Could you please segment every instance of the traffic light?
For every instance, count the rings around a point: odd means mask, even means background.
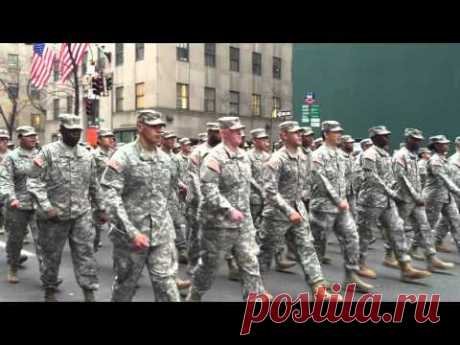
[[[92,78],[91,85],[93,90],[93,94],[96,95],[100,96],[104,91],[104,87],[103,82],[104,82],[102,77],[99,76],[97,77]]]
[[[106,79],[106,87],[107,91],[113,90],[112,89],[113,81],[113,77],[111,76],[107,76]]]
[[[85,103],[86,115],[89,117],[93,117],[94,115],[94,113],[93,100],[86,98],[85,99]]]

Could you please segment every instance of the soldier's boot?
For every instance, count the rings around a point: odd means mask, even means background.
[[[431,276],[431,273],[428,271],[415,269],[411,264],[410,262],[400,262],[401,276],[401,280],[404,281],[411,281],[419,279],[422,279]]]
[[[10,284],[17,284],[19,281],[17,277],[17,269],[10,267],[8,271],[8,275],[7,279]]]
[[[232,281],[241,281],[241,276],[238,265],[236,263],[234,259],[233,258],[231,259],[226,259],[229,271],[228,275],[228,279]]]
[[[313,294],[315,300],[322,300],[329,301],[333,295],[327,291],[328,287],[326,286],[325,281],[320,281],[316,283],[315,283],[311,286]],[[341,302],[343,301],[343,297],[339,294],[335,294],[337,297],[337,302]]]
[[[441,240],[442,241],[436,241],[435,246],[437,252],[447,253],[451,253],[452,252],[446,244]]]
[[[93,290],[83,289],[84,299],[85,302],[95,302],[95,297],[94,292]]]
[[[343,284],[344,290],[348,284],[356,284],[356,291],[366,293],[371,292],[374,288],[374,286],[365,282],[361,280],[355,272],[347,269],[345,275],[345,280]]]
[[[399,269],[400,267],[397,260],[396,260],[392,251],[387,251],[385,254],[385,256],[382,264],[387,267],[392,268]]]
[[[186,249],[180,249],[179,252],[179,256],[178,260],[180,264],[185,264],[185,266],[189,262],[187,253]]]
[[[422,254],[418,252],[418,246],[415,246],[413,245],[410,250],[409,254],[411,257],[412,258],[419,261],[424,261],[425,259],[425,258]]]
[[[179,290],[183,289],[187,289],[191,287],[192,283],[190,280],[183,280],[179,278],[176,278],[176,285]]]
[[[433,255],[427,258],[427,270],[432,272],[436,270],[437,269],[446,270],[444,269],[449,269],[454,267],[454,263],[442,261],[437,255]]]
[[[296,262],[294,261],[290,261],[286,259],[283,258],[283,253],[277,253],[275,256],[275,270],[279,272],[291,272],[287,270],[296,265]]]
[[[377,276],[376,272],[369,267],[366,263],[365,261],[361,260],[360,264],[359,265],[359,269],[356,273],[360,276],[364,278],[376,279],[377,277]]]
[[[202,298],[201,294],[192,287],[189,292],[188,296],[186,297],[185,301],[190,302],[201,302]]]
[[[44,298],[45,302],[57,302],[56,296],[55,295],[56,293],[55,289],[51,288],[47,288],[46,290],[45,288],[45,293]]]

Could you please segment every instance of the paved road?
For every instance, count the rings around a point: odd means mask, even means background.
[[[442,301],[460,301],[460,255],[455,251],[450,254],[441,254],[442,258],[455,263],[456,267],[448,272],[436,273],[422,282],[409,284],[401,282],[399,271],[381,266],[383,255],[383,243],[379,239],[373,246],[369,256],[368,262],[371,267],[375,268],[379,276],[377,280],[368,281],[376,286],[376,291],[382,293],[384,301],[395,301],[399,293],[439,293]],[[37,260],[32,255],[25,264],[25,268],[19,271],[20,283],[15,285],[8,284],[6,280],[7,270],[4,246],[5,236],[0,234],[0,301],[43,301],[43,292],[39,278]],[[300,266],[295,266],[290,273],[269,272],[264,277],[266,288],[273,294],[286,292],[294,296],[303,291],[309,291],[302,276]],[[223,259],[216,280],[212,288],[204,297],[203,301],[241,301],[241,292],[239,283],[226,280],[227,269]],[[107,238],[103,238],[104,247],[97,253],[97,260],[99,264],[100,288],[97,294],[97,301],[110,301],[111,287],[113,276],[111,255],[111,243]],[[62,301],[82,301],[82,294],[75,280],[68,245],[65,249],[60,274],[64,280],[57,298]],[[338,245],[333,237],[328,253],[332,260],[332,264],[323,266],[324,273],[330,281],[343,281],[343,262]],[[147,273],[145,270],[134,301],[153,301],[154,299]],[[34,250],[32,244],[27,244],[24,249],[33,255]],[[185,267],[181,265],[180,270],[180,277],[186,277]],[[424,262],[414,261],[415,266],[421,268],[425,266]],[[448,243],[452,250],[456,250],[449,238]]]

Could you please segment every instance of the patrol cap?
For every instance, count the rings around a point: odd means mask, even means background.
[[[419,156],[420,155],[424,153],[431,153],[431,152],[428,148],[424,147],[422,149],[421,147],[418,151]]]
[[[113,137],[115,136],[113,132],[110,130],[104,129],[100,129],[98,132],[98,137],[102,138],[103,137]]]
[[[163,138],[166,139],[177,138],[177,136],[174,132],[170,131],[165,131],[163,135]]]
[[[58,118],[60,122],[60,125],[67,129],[78,129],[82,130],[83,128],[81,124],[81,119],[79,116],[72,114],[60,114]]]
[[[301,135],[304,136],[309,136],[314,134],[314,132],[311,127],[301,127]]]
[[[261,128],[258,128],[251,130],[250,133],[253,139],[257,139],[268,138],[268,136],[265,130],[266,129]]]
[[[446,137],[445,135],[437,135],[429,138],[429,140],[430,144],[441,143],[441,144],[450,143],[450,142]]]
[[[371,138],[376,135],[387,135],[391,134],[391,130],[390,132],[385,126],[381,125],[380,126],[376,126],[372,127],[368,130],[369,134],[369,138],[370,136]]]
[[[8,131],[4,129],[0,129],[0,138],[6,139],[10,139],[10,137]]]
[[[183,138],[182,138],[178,140],[178,144],[183,145],[190,145],[191,143],[190,139],[186,137],[185,137]]]
[[[280,131],[286,131],[292,133],[301,131],[301,127],[299,125],[297,121],[283,121],[279,126]]]
[[[421,130],[413,128],[406,128],[404,131],[404,135],[405,137],[409,137],[409,136],[417,139],[424,140],[423,134]]]
[[[245,127],[242,123],[241,125],[240,119],[237,117],[222,117],[218,119],[218,121],[220,129],[232,129],[230,130],[244,129]]]
[[[342,143],[354,143],[355,141],[352,137],[351,135],[343,135],[341,139],[342,141]]]
[[[200,140],[202,140],[206,141],[207,139],[207,133],[203,132],[201,133],[199,133],[198,136]]]
[[[343,129],[338,121],[323,121],[321,125],[321,130],[325,132],[343,132]]]
[[[35,131],[34,127],[30,126],[21,126],[16,129],[17,136],[20,137],[28,136],[37,135],[36,131]]]
[[[138,121],[150,126],[156,126],[160,125],[164,126],[166,125],[164,121],[162,119],[162,115],[159,111],[152,110],[146,109],[148,110],[140,110],[137,115],[137,121]]]
[[[455,140],[455,144],[460,144],[460,137],[456,137]]]
[[[372,145],[373,143],[371,139],[370,138],[366,138],[360,141],[360,145]]]
[[[318,138],[314,140],[315,145],[316,144],[321,143],[323,143],[323,139],[322,138]]]
[[[8,148],[12,148],[16,145],[11,141],[8,141],[7,146]]]
[[[206,127],[208,131],[219,131],[220,128],[219,123],[215,122],[208,122],[207,124],[206,122]]]

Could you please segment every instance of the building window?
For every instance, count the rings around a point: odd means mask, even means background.
[[[281,58],[275,57],[273,57],[273,78],[276,79],[281,79]]]
[[[115,62],[116,66],[124,64],[123,63],[123,56],[124,58],[123,51],[123,43],[116,43],[115,46]]]
[[[53,63],[53,81],[56,82],[59,80],[59,62],[56,58]]]
[[[117,87],[116,90],[116,98],[115,111],[118,112],[122,112],[123,110],[123,87]]]
[[[259,53],[253,52],[252,55],[252,71],[254,75],[259,75],[259,77],[262,73],[262,55]]]
[[[136,43],[135,46],[135,60],[137,61],[144,60],[144,43]]]
[[[205,43],[205,64],[206,66],[215,67],[216,65],[216,44],[214,43]]]
[[[240,50],[239,48],[231,47],[230,48],[230,70],[233,71],[239,72],[239,66]]]
[[[58,99],[54,99],[53,102],[53,114],[54,120],[57,120],[59,116],[60,110],[60,100]]]
[[[261,95],[257,94],[252,94],[252,100],[251,105],[252,115],[259,116],[262,114],[261,101]]]
[[[240,101],[239,99],[240,93],[235,91],[230,91],[230,115],[239,115],[239,105]]]
[[[40,98],[40,91],[33,85],[31,85],[30,94],[31,98],[34,100],[39,100]]]
[[[35,128],[36,130],[40,130],[44,129],[41,127],[43,126],[42,115],[40,114],[32,114],[31,117],[31,126]]]
[[[272,117],[276,117],[277,116],[277,112],[281,110],[281,98],[277,96],[273,96],[273,102]]]
[[[188,62],[189,60],[189,44],[187,43],[178,43],[176,47],[177,56],[177,60],[179,61]]]
[[[67,113],[72,113],[74,99],[73,96],[69,95],[68,97],[67,95],[67,110],[66,108]]]
[[[216,110],[216,89],[214,88],[205,87],[205,99],[204,108],[206,112],[215,112]]]
[[[177,109],[182,109],[186,110],[189,109],[189,85],[187,84],[177,83]]]
[[[135,86],[135,108],[138,109],[143,109],[144,107],[144,83],[136,83]]]
[[[19,59],[17,54],[8,54],[8,69],[15,70],[17,70],[19,66]]]

